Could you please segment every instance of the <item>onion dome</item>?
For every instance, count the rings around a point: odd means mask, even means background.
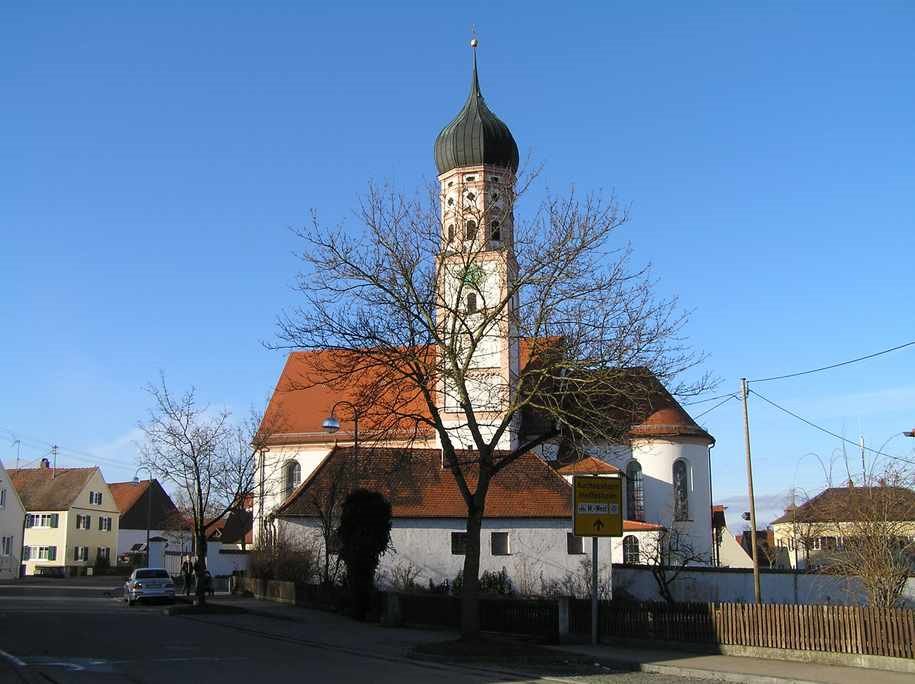
[[[471,89],[468,99],[459,113],[441,132],[435,141],[435,161],[440,175],[456,168],[485,165],[500,166],[516,172],[519,161],[519,155],[517,145],[508,127],[488,108],[480,91],[477,72],[476,55],[476,39],[470,42],[473,49],[473,65]]]

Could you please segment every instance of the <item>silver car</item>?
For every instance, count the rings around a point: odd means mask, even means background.
[[[124,585],[124,599],[129,606],[138,601],[145,599],[164,599],[174,602],[175,598],[175,585],[166,570],[154,568],[142,568],[134,570]]]

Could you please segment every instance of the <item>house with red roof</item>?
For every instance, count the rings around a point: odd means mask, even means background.
[[[111,483],[109,487],[120,512],[117,551],[119,557],[126,553],[144,551],[147,537],[147,525],[149,525],[150,537],[165,537],[181,523],[179,511],[169,495],[157,480],[147,480]]]

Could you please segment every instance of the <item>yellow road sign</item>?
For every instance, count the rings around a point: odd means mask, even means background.
[[[622,524],[621,477],[573,476],[573,531],[576,536],[589,537],[622,537]]]

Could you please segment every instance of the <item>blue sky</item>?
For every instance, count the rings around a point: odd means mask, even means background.
[[[676,295],[692,313],[688,335],[722,383],[718,394],[736,389],[738,378],[768,376],[839,361],[915,339],[913,245],[915,229],[915,87],[915,8],[909,3],[566,3],[558,13],[556,3],[272,3],[5,3],[0,10],[0,84],[4,100],[0,144],[0,427],[23,438],[22,459],[40,458],[50,441],[62,445],[61,462],[79,466],[95,458],[111,481],[133,476],[135,426],[150,403],[141,388],[162,370],[174,386],[197,385],[205,399],[242,411],[267,399],[283,359],[261,343],[275,339],[275,316],[295,300],[291,287],[298,264],[290,227],[302,224],[313,207],[328,221],[344,219],[369,180],[389,180],[408,191],[433,178],[432,142],[465,99],[469,76],[469,27],[478,26],[481,87],[492,109],[510,125],[522,151],[545,165],[545,188],[613,191],[632,208],[632,220],[619,237],[632,243],[637,262],[652,262],[662,295]],[[875,447],[915,423],[915,347],[827,373],[756,386],[761,393],[824,426]],[[756,400],[750,405],[758,492],[776,509],[789,486],[814,488],[823,482],[813,452],[828,459],[839,443]],[[732,401],[699,419],[719,440],[713,452],[715,497],[743,511],[744,473],[740,404]],[[894,454],[915,459],[914,441],[899,437],[886,446]],[[0,454],[8,466],[16,457],[0,431]]]

